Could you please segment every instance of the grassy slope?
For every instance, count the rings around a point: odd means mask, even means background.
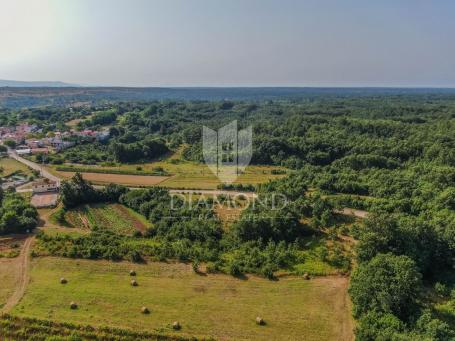
[[[296,277],[290,277],[275,281],[252,277],[245,281],[224,275],[201,276],[193,273],[189,265],[179,264],[152,263],[145,265],[132,265],[128,263],[117,263],[49,258],[34,259],[30,285],[24,298],[14,310],[15,314],[26,316],[82,323],[112,325],[149,330],[158,329],[170,332],[169,324],[178,319],[183,327],[179,334],[186,335],[212,336],[220,339],[289,340],[303,339],[309,340],[352,339],[352,331],[346,289],[348,279],[340,277],[329,277],[306,281]],[[128,272],[132,266],[137,270],[139,287],[131,287]],[[261,328],[254,323],[255,316],[262,316],[268,323]],[[77,301],[80,306],[78,310],[69,310],[69,301]],[[140,308],[144,305],[151,309],[151,315],[141,315]],[[58,279],[63,276],[69,280],[68,285],[61,285]]]

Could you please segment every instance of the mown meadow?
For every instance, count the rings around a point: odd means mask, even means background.
[[[299,277],[285,277],[272,281],[254,276],[249,276],[242,279],[220,274],[195,273],[189,264],[152,262],[147,264],[116,263],[104,261],[76,260],[48,257],[33,259],[30,284],[24,299],[14,308],[13,315],[97,325],[110,325],[137,330],[164,332],[171,335],[210,337],[218,339],[252,339],[259,340],[284,339],[295,340],[304,335],[306,340],[334,339],[341,335],[351,338],[351,323],[346,289],[348,280],[342,277],[330,277],[305,280]],[[182,326],[180,331],[173,331],[171,324],[177,320]],[[255,320],[260,315],[267,323],[263,326],[256,325]],[[73,301],[78,303],[78,309],[71,310],[68,304]],[[150,310],[150,314],[142,314],[140,309],[144,306]],[[130,283],[134,277],[139,286],[133,287]],[[61,276],[68,280],[67,284],[60,284]],[[137,276],[131,277],[129,273],[132,268]]]

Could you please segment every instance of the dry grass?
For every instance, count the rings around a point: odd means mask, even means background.
[[[10,175],[15,172],[20,171],[24,174],[26,175],[30,175],[31,174],[31,170],[25,165],[13,159],[9,158],[0,158],[0,166],[3,170],[3,171],[0,175],[4,177],[6,177]]]
[[[4,305],[9,297],[11,296],[15,289],[19,281],[20,277],[20,271],[19,262],[17,258],[8,259],[4,258],[0,258],[0,310]]]
[[[88,120],[92,117],[92,115],[88,115],[84,117],[83,118],[75,119],[68,121],[65,124],[70,127],[73,128],[75,128],[80,122]]]
[[[189,265],[179,264],[153,263],[135,266],[140,287],[131,288],[129,272],[132,264],[101,261],[75,260],[44,257],[34,259],[31,275],[31,281],[24,298],[12,312],[19,315],[88,324],[98,324],[146,330],[158,329],[178,335],[212,337],[223,340],[352,340],[352,326],[347,292],[348,278],[334,276],[305,281],[298,277],[288,277],[275,281],[254,277],[243,280],[224,275],[211,274],[203,276],[194,273]],[[177,332],[172,330],[172,321],[179,321],[183,328]],[[264,326],[257,326],[255,320],[259,315],[268,323]],[[70,310],[67,304],[72,301],[78,302],[80,309]],[[142,314],[140,310],[142,306],[150,307],[152,314]],[[62,276],[68,279],[68,284],[62,286],[58,280]]]
[[[82,173],[83,179],[87,180],[96,184],[101,184],[116,183],[131,186],[153,186],[159,184],[169,178],[165,176],[143,176],[129,175],[111,174],[89,173]],[[65,178],[70,178],[74,176],[75,172],[56,172],[60,175]]]
[[[0,236],[0,255],[15,250],[19,251],[28,235],[9,235],[7,236]]]
[[[0,257],[0,310],[3,307],[7,300],[14,292],[18,286],[21,278],[21,259],[18,257],[28,235],[11,235],[7,236],[0,236],[0,255],[7,257]],[[15,258],[8,258],[8,255],[11,255],[14,254]]]
[[[152,186],[158,184],[171,188],[198,189],[215,189],[221,183],[218,179],[211,171],[206,164],[181,160],[181,150],[179,150],[162,161],[156,161],[143,164],[125,164],[115,167],[89,166],[84,166],[84,168],[90,168],[103,169],[107,171],[111,170],[136,171],[138,166],[145,172],[152,172],[158,167],[160,167],[173,176],[168,177],[154,176],[119,175],[111,174],[83,173],[84,178],[92,182],[103,184],[111,182],[134,186]],[[272,170],[285,170],[281,167],[271,166],[262,166],[250,165],[246,169],[237,179],[234,183],[251,184],[263,183],[268,181],[286,176],[285,174],[272,174]],[[73,176],[74,172],[64,172],[56,171],[54,167],[49,169],[53,173],[67,178]]]

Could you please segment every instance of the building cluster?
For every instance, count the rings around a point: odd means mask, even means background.
[[[80,131],[73,130],[62,132],[57,131],[49,136],[41,138],[26,138],[34,133],[41,133],[41,130],[35,125],[29,125],[25,123],[12,128],[6,127],[0,127],[0,137],[1,141],[11,140],[15,142],[16,146],[16,151],[19,155],[30,154],[44,153],[46,154],[52,151],[57,152],[73,146],[78,142],[85,142],[102,141],[109,138],[109,130],[97,131],[87,129]]]
[[[0,127],[0,137],[2,141],[11,140],[15,142],[18,145],[24,142],[27,135],[40,132],[37,125],[30,125],[26,123],[17,125],[16,127]]]

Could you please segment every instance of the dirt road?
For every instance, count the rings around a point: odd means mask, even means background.
[[[29,280],[30,258],[30,251],[34,240],[34,236],[28,238],[25,242],[23,246],[20,254],[16,260],[17,262],[17,270],[20,274],[19,281],[13,293],[9,298],[6,303],[3,307],[0,312],[3,313],[7,313],[20,301],[24,294]]]
[[[340,214],[348,216],[353,216],[359,218],[367,218],[368,214],[368,212],[367,211],[350,208],[345,208],[338,210],[334,210],[334,212]]]
[[[245,196],[249,198],[257,198],[257,194],[252,192],[244,192],[221,190],[199,190],[177,189],[169,189],[169,193],[180,194],[185,194],[196,193],[204,195],[227,195],[235,197]],[[25,159],[19,156],[13,151],[9,150],[8,152],[9,156],[26,165],[36,170],[40,171],[41,176],[57,182],[59,185],[61,180],[61,179],[56,176],[52,174],[40,165],[34,162]],[[368,216],[368,212],[351,208],[346,208],[338,210],[334,210],[334,212],[340,214],[348,216],[352,216],[363,219]],[[32,190],[28,188],[26,189],[18,189],[17,192],[28,192]],[[104,186],[94,186],[97,188],[101,188]],[[138,189],[134,187],[130,187],[130,189]]]

